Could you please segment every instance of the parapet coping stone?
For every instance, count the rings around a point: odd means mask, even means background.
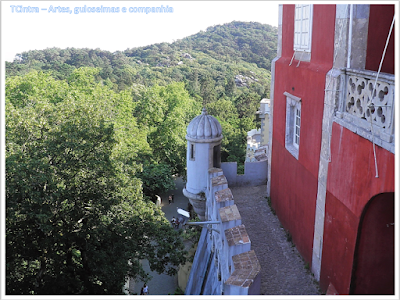
[[[229,201],[233,200],[233,195],[230,189],[231,188],[228,188],[215,192],[215,198],[216,202],[222,202]]]
[[[217,168],[213,167],[209,169],[208,172],[211,173],[215,173],[222,172],[224,171],[220,168]]]
[[[226,175],[221,175],[219,176],[213,177],[212,180],[212,186],[227,184],[228,184],[227,180],[225,176]]]
[[[260,264],[254,250],[250,250],[250,251],[242,253],[232,256],[232,260],[234,265],[235,270],[227,280],[225,283],[229,285],[233,285],[241,287],[246,288],[250,287],[259,273],[261,269]]]
[[[219,211],[219,212],[221,219],[222,222],[227,222],[235,220],[241,220],[241,217],[238,209],[236,205],[234,204],[232,205],[220,208]]]
[[[225,230],[225,234],[227,241],[228,245],[231,246],[237,245],[250,243],[250,240],[248,234],[246,230],[245,225],[241,224],[243,225],[236,226]]]

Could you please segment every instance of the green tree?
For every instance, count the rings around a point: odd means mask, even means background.
[[[215,84],[213,80],[208,76],[204,76],[200,81],[201,85],[200,86],[200,94],[203,100],[203,106],[204,104],[205,103],[210,103],[214,101],[215,101],[216,96],[215,93]]]
[[[79,69],[72,73],[68,82],[55,80],[48,75],[34,72],[22,77],[10,77],[6,84],[6,294],[121,294],[126,276],[147,279],[140,260],[147,259],[152,270],[174,274],[177,266],[185,260],[183,246],[178,234],[171,227],[158,207],[143,200],[140,180],[133,175],[142,168],[134,161],[138,151],[146,146],[139,136],[137,145],[134,138],[125,139],[122,129],[127,126],[134,136],[140,132],[131,113],[135,106],[128,101],[130,93],[114,93],[109,87],[96,83],[95,76],[99,70]]]
[[[229,77],[227,84],[225,86],[225,92],[228,97],[232,97],[234,94],[236,89],[236,85],[233,77],[231,77],[233,76]]]
[[[169,190],[175,189],[175,184],[172,175],[172,171],[170,166],[165,164],[148,164],[143,166],[143,172],[138,175],[141,179],[143,183],[143,194],[152,199],[154,199],[155,195],[165,192]]]
[[[214,102],[207,105],[207,108],[210,114],[218,118],[222,127],[223,135],[221,151],[221,161],[235,161],[239,163],[243,163],[245,158],[246,140],[247,132],[241,128],[242,123],[237,111],[232,101],[225,99],[221,98]]]
[[[148,142],[152,150],[152,154],[151,158],[156,163],[165,164],[171,167],[171,174],[177,174],[184,175],[186,166],[186,129],[188,124],[191,120],[200,110],[200,105],[193,100],[185,89],[183,83],[172,83],[164,87],[160,86],[154,86],[142,92],[141,96],[137,98],[137,103],[135,113],[139,123],[148,134]]]
[[[234,100],[235,105],[239,114],[239,118],[246,117],[250,118],[255,120],[255,116],[260,104],[261,99],[259,95],[255,93],[243,93]]]

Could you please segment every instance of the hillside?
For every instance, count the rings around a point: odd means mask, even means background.
[[[272,59],[276,56],[277,42],[277,28],[269,25],[252,22],[233,22],[228,24],[209,27],[206,32],[200,32],[175,43],[179,46],[203,52],[211,56],[216,59],[223,61],[232,61],[236,62],[239,59],[249,63],[254,63],[260,68],[270,70]]]
[[[214,81],[217,95],[225,94],[225,87],[230,80],[236,80],[236,85],[246,93],[246,89],[255,92],[261,96],[268,93],[271,61],[276,56],[277,28],[267,25],[251,22],[233,22],[227,24],[210,27],[205,32],[201,32],[172,43],[162,43],[119,51],[113,53],[99,49],[53,48],[24,52],[16,56],[13,62],[6,62],[6,76],[21,75],[26,73],[33,69],[52,72],[53,76],[59,79],[66,79],[74,69],[84,66],[97,67],[101,68],[100,77],[104,80],[108,79],[117,85],[118,90],[122,90],[134,83],[150,86],[155,84],[165,85],[173,81],[185,81],[192,95],[199,94],[198,81],[207,78]]]
[[[269,25],[252,22],[237,22],[235,21],[227,24],[212,26],[203,31],[170,44],[164,43],[156,44],[145,47],[130,49],[123,52],[130,57],[135,57],[144,59],[146,63],[150,64],[157,61],[156,54],[161,52],[164,55],[173,55],[176,51],[197,52],[201,52],[208,55],[217,60],[224,62],[236,64],[240,61],[256,64],[260,68],[270,70],[270,64],[272,59],[276,56],[277,40],[277,28]]]

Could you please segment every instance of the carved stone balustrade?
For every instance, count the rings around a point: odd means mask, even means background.
[[[394,75],[384,73],[380,73],[375,85],[377,72],[364,70],[342,69],[340,92],[338,107],[334,121],[391,152],[394,153],[394,131],[395,127],[394,116],[394,107],[395,103],[394,99],[395,81]]]

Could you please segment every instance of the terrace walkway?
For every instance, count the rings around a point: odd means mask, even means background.
[[[273,214],[267,202],[266,195],[266,185],[254,187],[230,187],[233,195],[234,201],[238,208],[244,225],[251,241],[252,249],[256,254],[261,266],[261,295],[320,295],[318,284],[309,270],[306,266],[299,253],[292,243],[288,241],[285,231],[282,227],[276,215]]]

